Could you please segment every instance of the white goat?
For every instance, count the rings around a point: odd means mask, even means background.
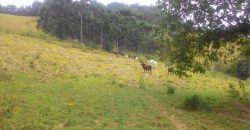
[[[149,64],[154,68],[158,67],[157,66],[157,62],[154,60],[149,60],[148,63]]]

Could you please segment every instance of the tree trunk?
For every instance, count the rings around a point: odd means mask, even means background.
[[[213,72],[215,71],[215,64],[211,61],[210,71]]]
[[[118,40],[118,31],[117,33],[116,40],[116,44],[117,52],[119,52],[119,46],[118,43],[119,45]]]
[[[80,42],[83,43],[83,24],[82,26],[83,22],[83,19],[81,14],[81,24],[80,37]]]
[[[101,28],[101,37],[100,41],[101,39],[101,43],[102,49],[104,47],[103,44],[103,25]]]

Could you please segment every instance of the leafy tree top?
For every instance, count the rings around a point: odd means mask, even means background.
[[[245,55],[249,54],[250,49],[250,42],[249,38],[250,30],[250,0],[158,0],[157,4],[162,12],[166,17],[163,25],[171,32],[173,39],[172,43],[174,44],[176,49],[172,54],[171,62],[176,65],[178,75],[182,75],[187,76],[187,72],[205,72],[206,65],[207,61],[211,62],[219,59],[225,55],[219,55],[218,50],[227,44],[237,44],[248,49],[243,49],[242,51]],[[213,53],[207,49],[212,46]]]
[[[158,0],[158,7],[165,13],[170,16],[178,18],[178,20],[185,23],[189,23],[191,25],[196,28],[203,29],[211,30],[216,32],[217,38],[222,38],[228,35],[236,35],[241,34],[248,35],[250,32],[250,1],[248,0]]]

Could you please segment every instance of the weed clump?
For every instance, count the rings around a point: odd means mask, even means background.
[[[118,83],[113,79],[111,82],[112,85],[114,85]]]
[[[118,85],[120,88],[129,87],[127,84],[119,83]]]
[[[36,68],[36,64],[35,61],[31,61],[29,65],[29,68],[34,69]]]
[[[167,85],[167,94],[174,94],[176,89],[176,87],[172,85]]]
[[[194,111],[203,110],[208,112],[212,110],[211,109],[208,103],[197,95],[194,95],[190,97],[186,97],[186,99],[184,101],[184,109],[191,110],[189,111]]]
[[[230,97],[233,98],[238,98],[240,95],[240,91],[237,90],[235,85],[234,85],[230,83],[229,84],[229,90],[227,91]]]
[[[139,88],[145,90],[146,89],[146,85],[144,77],[141,77],[139,80]]]
[[[227,91],[230,97],[233,98],[237,98],[241,100],[243,102],[248,105],[250,104],[249,97],[248,99],[249,92],[246,91],[246,87],[244,83],[245,82],[239,81],[239,90],[236,89],[236,85],[235,85],[231,83],[229,83],[229,90]]]
[[[250,94],[246,91],[246,87],[245,84],[241,81],[239,81],[239,85],[242,92],[243,98],[244,99],[248,102],[246,103],[249,103],[250,104],[248,96]]]
[[[0,81],[7,81],[14,80],[14,78],[13,74],[6,69],[1,69],[0,67]]]

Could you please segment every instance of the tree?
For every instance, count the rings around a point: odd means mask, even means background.
[[[10,12],[8,13],[15,14],[17,11],[17,7],[14,5],[8,5],[7,4],[6,9],[5,11]]]
[[[38,22],[38,27],[42,28],[43,30],[52,34],[60,38],[60,39],[64,39],[71,36],[72,34],[72,32],[70,32],[73,27],[71,27],[71,20],[74,16],[75,14],[72,9],[72,0],[46,0],[43,7],[40,12],[40,18]]]
[[[227,44],[238,44],[242,46],[250,46],[249,33],[250,35],[250,0],[199,0],[201,1],[194,0],[158,0],[157,4],[162,12],[166,17],[165,21],[166,23],[164,27],[169,29],[170,34],[173,38],[172,42],[175,47],[175,51],[173,51],[171,58],[171,62],[176,65],[177,71],[175,72],[181,76],[188,76],[186,72],[205,72],[207,63],[209,63],[205,61],[214,62],[219,60],[221,56],[217,51],[210,52],[207,48],[211,47],[216,50],[218,50]],[[246,50],[243,52],[249,52],[250,50]]]
[[[34,1],[32,4],[31,9],[32,7],[32,14],[30,15],[37,16],[38,16],[43,5],[43,3],[38,1]]]

